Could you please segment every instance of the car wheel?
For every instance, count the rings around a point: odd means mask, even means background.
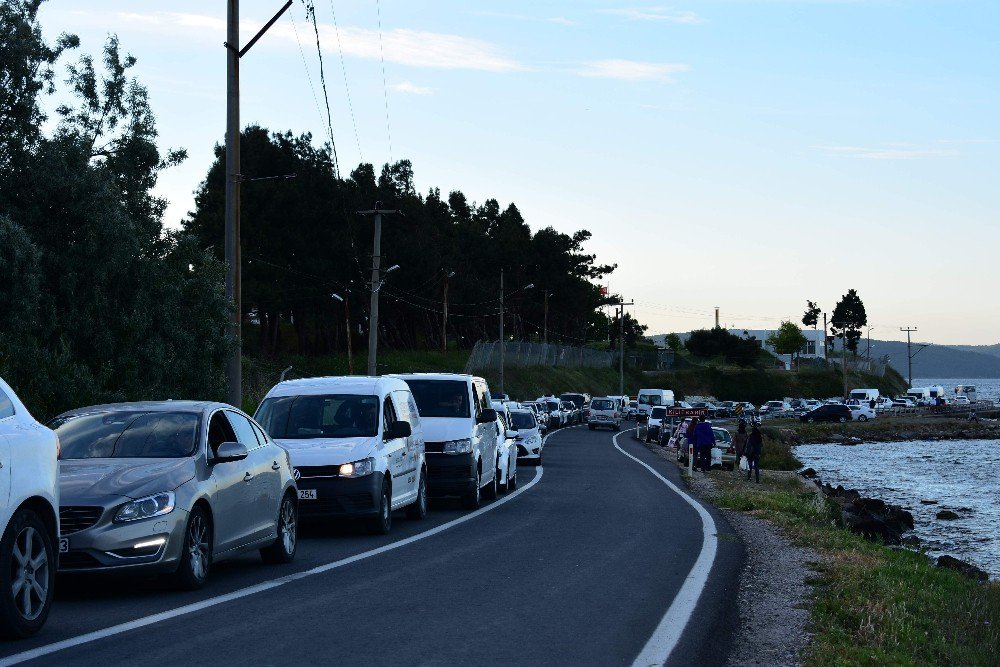
[[[533,465],[537,467],[542,465],[542,455],[543,454],[539,453],[538,458],[533,461]]]
[[[479,474],[474,485],[474,489],[469,491],[463,498],[463,504],[465,508],[474,510],[479,508],[481,504],[481,492],[480,488],[481,480],[481,474]]]
[[[841,423],[845,423],[847,421],[846,417],[842,416],[837,420]]]
[[[484,495],[488,499],[495,499],[499,496],[500,490],[500,485],[499,481],[501,477],[501,470],[498,461],[493,480],[486,486]]]
[[[32,510],[23,508],[14,515],[0,541],[0,600],[0,633],[9,638],[24,638],[37,633],[45,623],[51,607],[55,587],[56,557],[51,536],[40,517]]]
[[[868,417],[865,415],[860,415],[858,419],[858,421],[864,422],[868,421]]]
[[[286,493],[280,505],[277,527],[277,537],[274,543],[260,550],[260,554],[264,562],[270,564],[278,564],[289,563],[294,560],[297,549],[297,508],[294,498],[291,493]]]
[[[185,531],[185,537],[179,566],[174,576],[178,588],[189,590],[196,590],[204,586],[210,573],[212,558],[212,524],[207,512],[200,506],[196,505],[190,513]]]
[[[368,532],[375,535],[385,535],[389,533],[391,529],[391,488],[388,481],[384,480],[381,491],[378,512],[375,516],[369,518],[367,524]]]
[[[417,497],[414,503],[406,508],[407,517],[412,520],[422,520],[427,516],[428,508],[428,503],[425,477],[421,471],[418,481]]]

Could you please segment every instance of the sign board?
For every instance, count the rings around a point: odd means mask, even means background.
[[[744,405],[741,403],[737,403],[739,404],[736,404],[733,410],[734,414],[737,416],[741,415],[744,411]]]
[[[666,416],[671,417],[708,417],[710,412],[708,408],[689,408],[667,407],[666,410]]]

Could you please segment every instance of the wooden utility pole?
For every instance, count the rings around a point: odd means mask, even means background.
[[[371,210],[359,211],[360,215],[374,215],[374,234],[371,281],[368,355],[367,376],[377,376],[377,358],[379,293],[381,286],[380,274],[381,270],[381,250],[382,214],[397,214],[399,210],[383,210],[380,202],[376,202],[375,208]]]
[[[443,310],[441,336],[441,352],[447,352],[447,331],[448,309],[448,295],[450,278],[456,275],[454,271],[445,270],[445,273],[443,289]]]
[[[634,302],[625,303],[623,298],[620,298],[619,305],[621,306],[620,323],[620,355],[619,362],[620,380],[619,395],[624,395],[624,328],[625,306],[634,305]]]
[[[239,66],[240,59],[283,14],[292,5],[292,0],[288,0],[284,5],[243,48],[239,48],[239,0],[227,0],[227,37],[224,45],[227,52],[227,108],[226,141],[225,224],[224,248],[227,267],[225,286],[226,298],[234,307],[230,320],[229,330],[234,342],[234,349],[227,363],[228,400],[231,405],[242,408],[242,339],[241,324],[242,318],[240,232],[240,184],[242,180],[240,161],[240,119]]]
[[[352,335],[350,317],[350,312],[349,301],[350,291],[345,289],[344,304],[345,327],[346,337],[346,345],[348,365],[348,374],[353,376],[354,370],[353,366],[352,343]]]

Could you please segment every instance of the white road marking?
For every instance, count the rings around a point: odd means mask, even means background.
[[[717,531],[714,521],[708,511],[680,488],[665,478],[650,466],[622,449],[617,442],[618,436],[631,431],[623,431],[613,436],[613,445],[623,454],[645,468],[677,494],[697,511],[702,521],[703,537],[702,547],[699,555],[682,586],[665,614],[633,663],[633,667],[644,667],[664,665],[681,638],[708,580],[718,547]]]
[[[539,465],[533,478],[528,483],[502,498],[473,512],[421,533],[359,554],[276,579],[240,589],[229,593],[186,605],[138,619],[42,646],[0,659],[0,667],[17,664],[42,657],[56,652],[97,641],[169,620],[269,590],[309,577],[320,574],[403,547],[438,534],[493,510],[514,499],[534,486],[541,480],[544,469]],[[544,436],[543,445],[553,435],[562,431],[555,431]]]

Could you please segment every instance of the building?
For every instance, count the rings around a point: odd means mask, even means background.
[[[779,354],[765,342],[777,330],[728,329],[729,334],[747,339],[754,338],[762,348],[775,355],[784,365],[786,369],[791,369],[792,355],[784,354]],[[815,329],[802,329],[802,333],[807,340],[799,354],[799,358],[809,358],[826,359],[826,352],[824,344],[824,331]]]

